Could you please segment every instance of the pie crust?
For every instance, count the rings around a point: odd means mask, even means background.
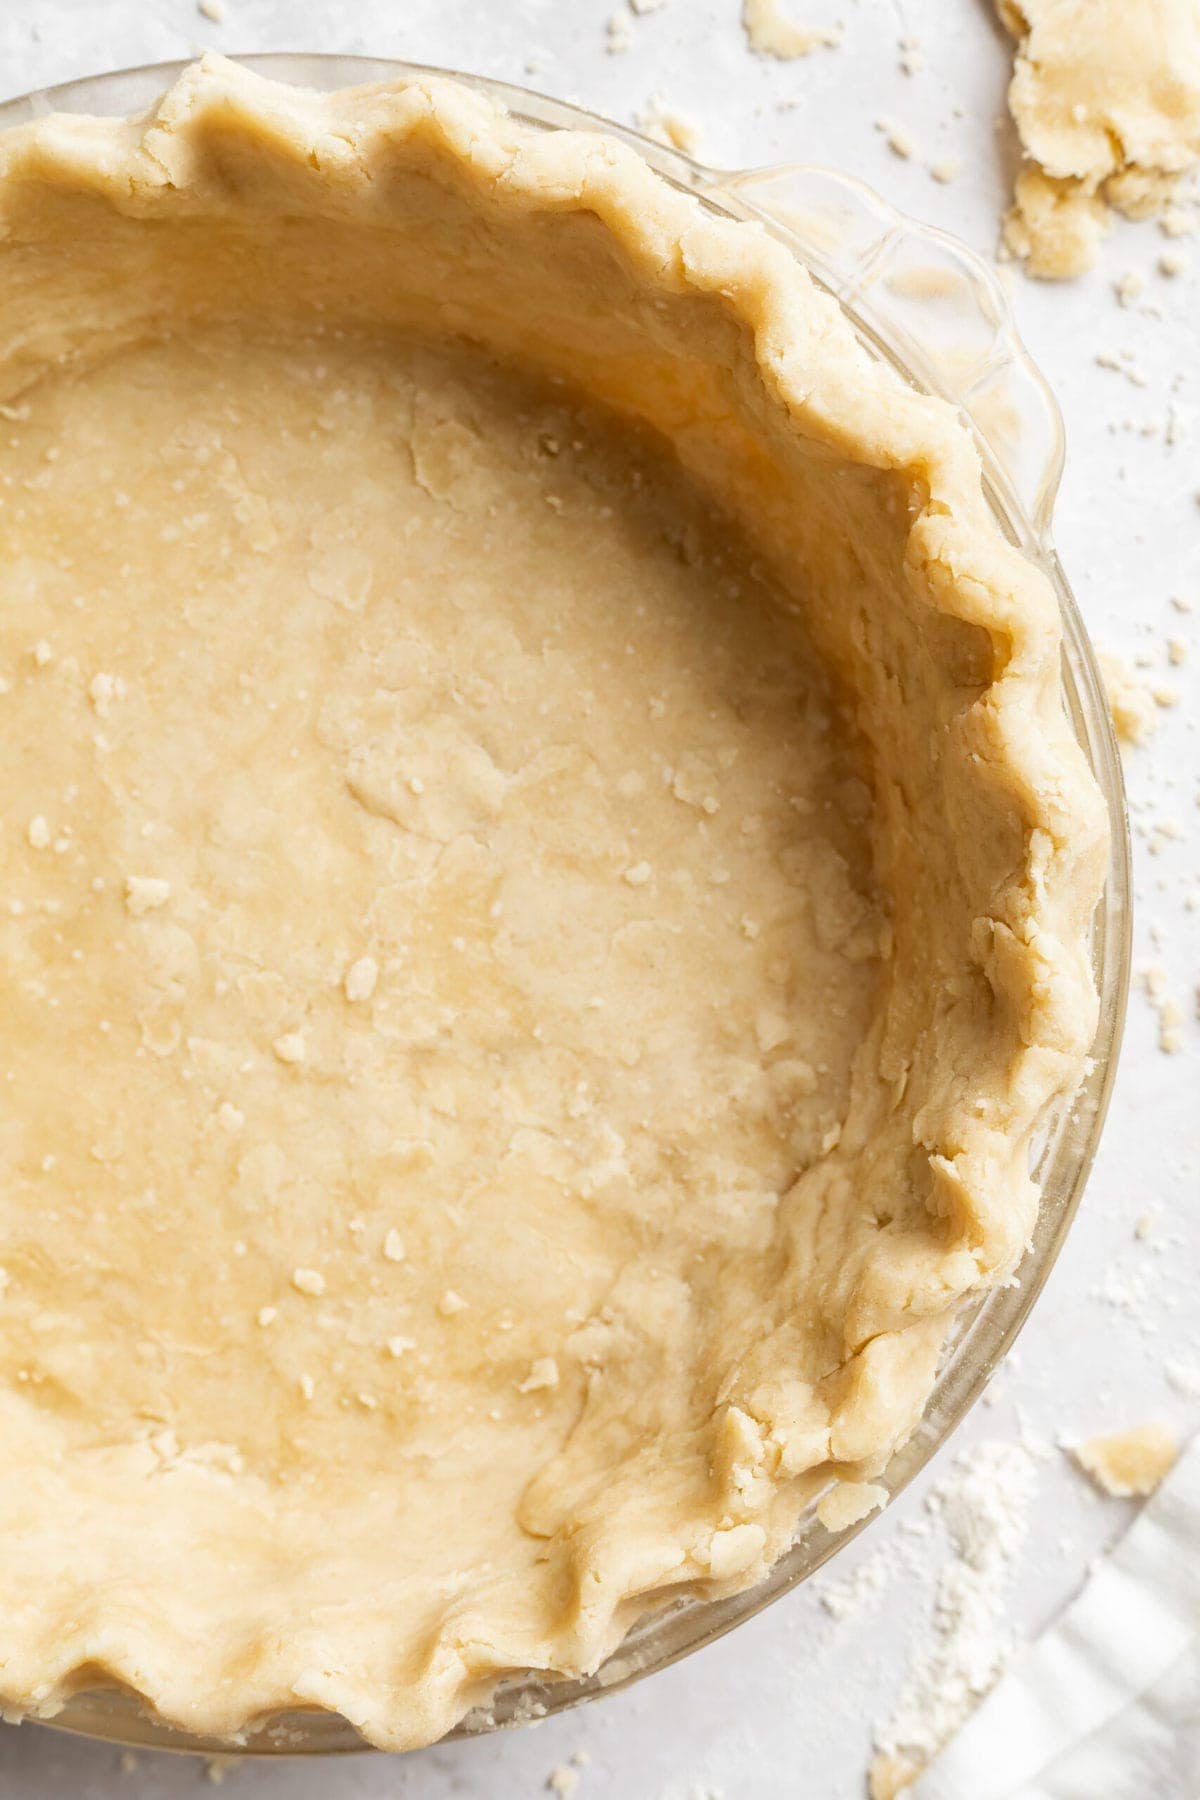
[[[449,80],[322,95],[280,87],[208,57],[138,121],[48,117],[0,138],[0,506],[4,1168],[0,1205],[0,1697],[9,1709],[48,1717],[78,1688],[119,1682],[177,1727],[230,1739],[276,1708],[331,1708],[388,1749],[433,1741],[514,1670],[593,1671],[639,1615],[669,1594],[727,1595],[759,1580],[832,1478],[855,1504],[917,1422],[963,1298],[1011,1276],[1033,1225],[1032,1136],[1081,1076],[1097,1013],[1086,938],[1106,854],[1102,804],[1064,717],[1053,593],[993,525],[971,440],[950,407],[912,392],[858,345],[835,305],[764,231],[719,217],[604,136],[529,128]]]

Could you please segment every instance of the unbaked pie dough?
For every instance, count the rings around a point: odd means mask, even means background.
[[[1200,166],[1200,5],[1194,0],[997,0],[1000,16],[1019,43],[1008,101],[1027,160],[1016,178],[1014,203],[1005,220],[1003,240],[1033,275],[1046,279],[1070,279],[1092,266],[1115,209],[1133,218],[1168,214],[1181,191],[1181,182]]]
[[[1011,1273],[1032,1228],[1031,1134],[1080,1077],[1096,1011],[1085,938],[1104,856],[1101,805],[1062,713],[1054,598],[990,522],[970,441],[947,406],[912,393],[874,362],[782,247],[665,186],[630,149],[589,133],[537,132],[448,81],[322,96],[278,87],[214,58],[187,72],[148,119],[45,118],[0,139],[0,939],[4,952],[0,1215],[0,1697],[10,1710],[50,1715],[74,1689],[118,1681],[180,1727],[230,1737],[278,1707],[332,1708],[393,1749],[435,1739],[512,1670],[592,1671],[656,1599],[743,1589],[786,1549],[805,1504],[838,1477],[851,1515],[919,1416],[959,1303]]]

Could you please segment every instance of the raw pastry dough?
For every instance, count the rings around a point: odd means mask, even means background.
[[[657,1595],[728,1593],[759,1578],[829,1477],[869,1483],[919,1418],[945,1335],[963,1298],[1011,1273],[1034,1219],[1030,1137],[1079,1078],[1096,1014],[1085,935],[1104,864],[1102,808],[1062,713],[1053,595],[991,523],[969,439],[948,407],[912,393],[873,360],[781,247],[667,187],[628,148],[589,133],[537,133],[448,81],[323,96],[281,88],[209,58],[138,122],[46,118],[0,139],[0,573],[4,1014],[0,1338],[0,1695],[8,1708],[50,1714],[76,1686],[118,1679],[183,1728],[229,1737],[275,1707],[336,1708],[380,1746],[433,1740],[511,1669],[593,1670]]]
[[[1174,1433],[1163,1422],[1153,1421],[1112,1435],[1091,1439],[1074,1447],[1073,1454],[1080,1467],[1108,1494],[1121,1497],[1147,1496],[1156,1489],[1178,1459],[1179,1443]]]
[[[838,26],[806,26],[791,18],[777,0],[743,0],[743,25],[750,48],[756,53],[788,61],[807,55],[820,46],[834,48],[840,44],[842,33]]]
[[[1034,275],[1055,280],[1075,276],[1093,265],[1113,207],[1137,219],[1164,210],[1178,194],[1180,177],[1200,160],[1200,6],[1193,0],[1045,0],[998,0],[1001,17],[1020,42],[1008,100],[1029,163],[1018,175],[1013,206],[1004,225],[1005,242]]]

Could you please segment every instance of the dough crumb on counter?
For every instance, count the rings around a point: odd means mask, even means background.
[[[910,160],[916,154],[916,143],[911,133],[899,122],[889,117],[883,116],[875,120],[875,129],[883,135],[890,150],[902,160]]]
[[[840,46],[842,35],[840,26],[803,25],[791,17],[776,0],[743,0],[742,21],[750,49],[757,54],[770,56],[778,60],[791,60],[805,56],[820,47],[834,48]]]
[[[1158,692],[1118,653],[1101,649],[1097,654],[1106,696],[1120,746],[1141,746],[1154,734],[1161,722],[1158,711],[1170,702],[1160,698]]]
[[[605,23],[605,49],[610,54],[621,54],[630,50],[634,43],[634,19],[659,11],[667,4],[667,0],[624,0],[623,4],[611,13]]]
[[[869,1800],[894,1800],[911,1786],[921,1772],[921,1766],[910,1758],[901,1754],[889,1753],[877,1753],[872,1759],[868,1772],[868,1788]]]
[[[1000,17],[1018,43],[1008,102],[1026,160],[1016,182],[1013,204],[1003,223],[1003,242],[1032,275],[1045,279],[1071,279],[1093,266],[1114,209],[1133,219],[1172,215],[1179,209],[1181,181],[1200,164],[1200,10],[1189,0],[1146,0],[1136,9],[1119,0],[996,0]]]
[[[636,116],[637,127],[650,139],[687,154],[694,153],[699,146],[702,134],[700,125],[692,115],[668,102],[662,93],[653,93],[646,105]]]
[[[1179,1001],[1169,990],[1167,971],[1163,965],[1156,963],[1141,967],[1138,972],[1138,980],[1147,1000],[1157,1015],[1159,1049],[1165,1054],[1176,1054],[1183,1049],[1183,1009]]]
[[[1144,276],[1137,270],[1129,269],[1114,284],[1114,293],[1119,304],[1125,308],[1131,307],[1144,291],[1146,285]]]
[[[605,48],[608,54],[613,55],[626,53],[632,48],[633,40],[631,15],[623,8],[618,8],[608,17],[605,27]]]
[[[1174,1432],[1161,1421],[1154,1421],[1110,1435],[1100,1436],[1069,1447],[1073,1459],[1104,1493],[1117,1497],[1148,1496],[1156,1489],[1177,1460],[1179,1444]]]

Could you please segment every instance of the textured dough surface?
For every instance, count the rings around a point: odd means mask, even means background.
[[[1153,1421],[1115,1434],[1090,1439],[1076,1446],[1072,1453],[1080,1466],[1104,1492],[1117,1497],[1146,1496],[1152,1493],[1171,1470],[1179,1456],[1179,1442],[1173,1431],[1161,1421]]]
[[[1200,9],[1193,0],[1144,0],[1133,6],[1122,0],[998,0],[1000,14],[1019,43],[1009,102],[1028,162],[1017,177],[1014,205],[1005,222],[1005,242],[1035,276],[1050,279],[1072,278],[1092,266],[1108,226],[1110,207],[1137,218],[1160,212],[1177,197],[1181,176],[1194,169],[1200,156]]]
[[[853,1517],[918,1418],[958,1306],[1014,1268],[1034,1218],[1028,1144],[1046,1108],[1078,1081],[1095,1016],[1085,936],[1104,856],[1098,801],[1062,717],[1053,599],[989,523],[970,446],[948,409],[909,393],[859,351],[835,310],[765,236],[707,218],[620,146],[586,135],[537,136],[448,82],[322,97],[280,89],[213,60],[188,73],[148,122],[45,121],[0,140],[0,558],[3,1176],[0,1182],[1,1690],[7,1706],[50,1714],[74,1687],[117,1678],[185,1728],[228,1736],[280,1706],[335,1708],[389,1748],[436,1738],[510,1670],[591,1671],[659,1594],[723,1595],[753,1582],[787,1546],[805,1504],[837,1477],[826,1518]]]

